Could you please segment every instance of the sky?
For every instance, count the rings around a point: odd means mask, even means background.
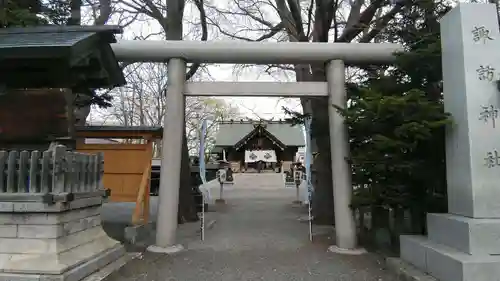
[[[296,81],[292,72],[286,74],[282,71],[274,71],[272,75],[265,73],[263,67],[250,66],[242,70],[242,66],[228,65],[211,65],[206,67],[207,72],[198,72],[197,81]],[[243,115],[255,119],[261,118],[268,119],[273,118],[277,119],[285,117],[282,108],[284,106],[293,110],[298,111],[302,110],[298,99],[287,99],[272,97],[219,97],[238,107]],[[218,25],[227,32],[232,33],[237,33],[240,37],[255,38],[260,36],[261,32],[248,31],[249,27],[256,29],[261,28],[256,22],[244,17],[225,14],[224,17],[214,16],[214,12],[209,9],[205,9],[210,19],[215,19]],[[147,36],[151,34],[160,34],[161,29],[158,23],[154,20],[141,15],[138,19],[124,29],[123,39],[131,39],[138,36]],[[191,1],[187,1],[184,13],[184,30],[185,40],[198,40],[200,32],[199,27],[199,13],[197,9]],[[275,24],[281,21],[273,8],[265,7],[263,3],[259,8],[265,15],[266,20]],[[216,6],[220,9],[231,9],[231,5],[235,6],[234,1],[207,0],[205,4]],[[228,40],[229,37],[222,34],[214,27],[209,25],[209,41],[220,40]],[[118,16],[114,15],[108,24],[119,24]],[[163,40],[163,35],[155,35],[148,38],[151,40]],[[462,2],[466,0],[460,0],[457,2]]]
[[[263,66],[249,66],[245,67],[240,65],[209,65],[205,68],[209,71],[198,72],[196,79],[199,81],[250,81],[254,82],[263,81],[295,81],[293,76],[289,77],[280,71],[274,71],[272,75],[265,74]],[[283,106],[298,111],[302,110],[299,99],[268,97],[219,97],[238,107],[241,113],[245,116],[255,119],[263,118],[268,119],[272,118],[276,119],[285,118],[282,108]],[[155,20],[145,18],[135,22],[124,29],[123,39],[131,39],[138,36],[144,36],[158,33],[161,29]],[[184,18],[189,21],[198,22],[197,18],[198,10],[187,1]],[[185,23],[184,32],[186,40],[197,40],[191,37],[189,33],[193,30],[193,25],[189,23]],[[216,40],[220,38],[213,30],[209,30],[209,36],[210,40]],[[107,24],[117,24],[118,21],[115,15]],[[150,36],[148,40],[162,40],[162,36]],[[228,24],[224,27],[222,22],[223,28],[230,30],[232,24]]]
[[[233,104],[237,105],[242,113],[251,118],[261,118],[268,119],[273,117],[277,119],[285,117],[282,108],[284,106],[300,112],[301,108],[299,99],[268,97],[223,97]],[[254,81],[258,81],[262,82],[267,81],[287,81],[286,77],[282,77],[278,79],[262,73],[257,67],[251,68],[241,74],[239,73],[233,73],[234,65],[210,66],[210,73],[212,78],[217,81],[238,81],[243,82]]]

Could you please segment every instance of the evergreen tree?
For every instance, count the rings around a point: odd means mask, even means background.
[[[369,70],[370,77],[360,83],[348,85],[349,109],[341,110],[349,127],[353,173],[353,184],[357,187],[353,201],[353,207],[370,206],[372,213],[372,227],[383,227],[388,213],[376,211],[391,209],[396,211],[396,220],[401,224],[404,210],[410,210],[412,217],[412,232],[421,233],[425,231],[425,213],[446,211],[446,196],[444,128],[451,121],[443,109],[441,88],[442,82],[439,19],[450,7],[430,0],[422,0],[404,10],[401,17],[382,34],[385,40],[404,44],[407,52],[399,55],[394,66]],[[403,231],[400,224],[397,232]],[[396,238],[398,233],[393,233]]]
[[[41,18],[37,17],[41,10],[41,3],[37,0],[6,0],[0,7],[0,28],[12,27],[19,26],[27,26],[41,24]]]
[[[46,24],[61,25],[67,24],[70,18],[71,12],[71,6],[72,1],[62,0],[47,0],[43,1],[39,0],[4,0],[4,3],[0,7],[0,28],[13,27],[21,27]]]

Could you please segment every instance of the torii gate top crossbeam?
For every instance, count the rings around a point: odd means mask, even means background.
[[[211,63],[258,64],[298,64],[321,63],[332,60],[342,60],[347,64],[367,63],[376,64],[392,62],[395,58],[394,53],[403,51],[401,45],[389,43],[325,43],[293,42],[282,42],[278,43],[270,42],[212,41],[208,42],[194,41],[184,41],[120,40],[112,46],[118,60],[128,62],[164,62],[172,58],[183,58],[188,62]]]

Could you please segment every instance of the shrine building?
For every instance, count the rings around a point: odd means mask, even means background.
[[[293,125],[285,121],[275,121],[235,120],[219,122],[219,128],[212,153],[217,154],[219,159],[229,162],[234,172],[281,172],[280,166],[285,170],[289,170],[291,165],[294,161],[298,149],[305,146],[304,134],[301,125]]]

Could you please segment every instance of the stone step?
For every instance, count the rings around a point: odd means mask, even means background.
[[[492,255],[470,255],[447,246],[429,240],[424,236],[402,235],[400,239],[401,258],[441,281],[488,281],[497,280],[500,275],[500,256]]]
[[[470,254],[496,255],[500,254],[500,241],[497,234],[500,233],[500,219],[487,219],[471,218],[450,214],[443,213],[443,214],[427,214],[428,239],[437,243],[451,247],[465,253]]]

